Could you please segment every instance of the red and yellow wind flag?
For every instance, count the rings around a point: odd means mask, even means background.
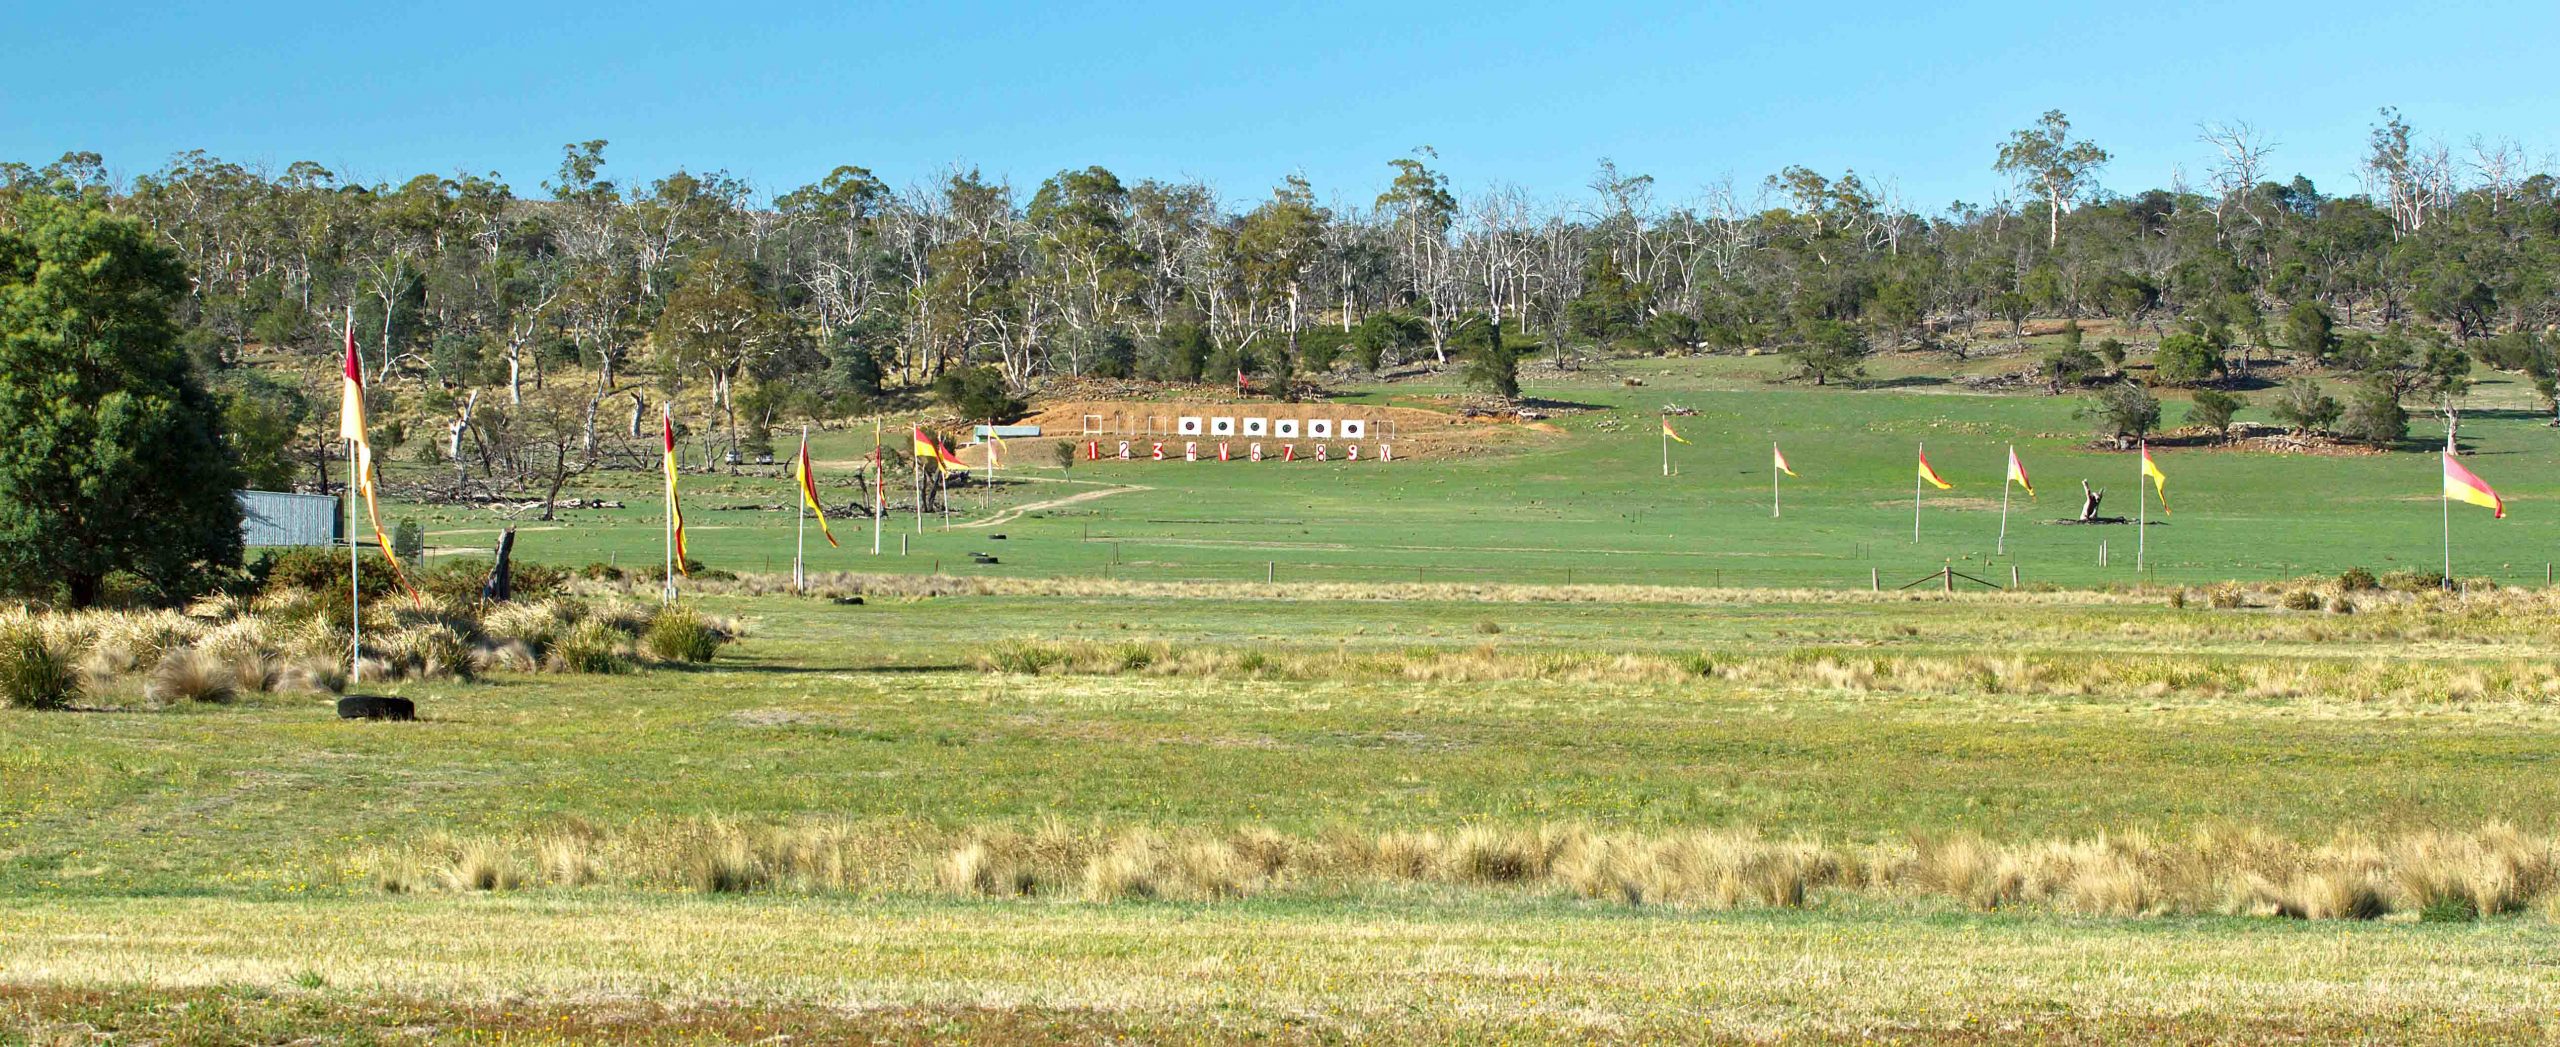
[[[931,460],[945,466],[957,467],[965,464],[942,444],[940,440],[919,426],[913,428],[914,454],[920,460]]]
[[[1917,466],[1918,478],[1942,490],[1952,489],[1952,484],[1944,481],[1934,469],[1925,455],[1925,450],[1921,450],[1918,455]]]
[[[354,472],[351,487],[363,500],[368,518],[379,548],[400,586],[415,596],[418,592],[409,582],[379,519],[377,490],[373,456],[366,433],[363,366],[352,331],[352,312],[350,308],[345,336],[342,372],[341,439],[350,443]]]
[[[798,486],[805,505],[815,516],[820,525],[822,534],[831,547],[840,548],[840,544],[833,536],[816,490],[806,437],[804,431],[795,462]]]
[[[1672,426],[1666,417],[1661,421],[1662,435],[1672,441],[1680,442],[1685,445],[1690,442],[1680,436]]]
[[[2018,483],[2032,498],[2036,495],[2023,464],[2011,446],[2008,451],[2008,469],[2007,480]]]
[[[2504,518],[2503,500],[2488,484],[2459,464],[2451,452],[2442,452],[2443,498],[2493,509],[2493,518]]]
[[[675,435],[672,424],[672,410],[670,405],[662,405],[662,427],[663,461],[671,559],[678,573],[689,577],[687,544],[684,523],[678,496],[678,462]]]
[[[1773,443],[1773,466],[1779,472],[1791,477],[1798,476],[1791,469],[1787,460],[1777,445]]]
[[[2153,482],[2165,515],[2172,514],[2165,494],[2165,476],[2149,454],[2146,443],[2140,446],[2140,466],[2142,475]]]

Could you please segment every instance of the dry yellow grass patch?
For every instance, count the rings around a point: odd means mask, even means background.
[[[1980,910],[2023,908],[2122,917],[2215,914],[2316,919],[2473,919],[2549,910],[2560,893],[2560,839],[2532,836],[2506,825],[2379,838],[2351,833],[2308,844],[2253,829],[2211,829],[2174,838],[2139,831],[2003,843],[1968,834],[1853,846],[1732,828],[1649,832],[1599,831],[1579,824],[1465,825],[1451,831],[1327,832],[1301,837],[1258,826],[1232,830],[1076,827],[1064,823],[945,831],[925,826],[812,820],[782,826],[702,819],[637,824],[610,832],[580,825],[523,834],[465,838],[439,836],[365,857],[379,888],[394,893],[604,885],[643,890],[950,895],[962,897],[1214,901],[1261,895],[1333,896],[1416,886],[1558,894],[1628,904],[1710,909],[1806,906],[1822,891],[1946,900]]]

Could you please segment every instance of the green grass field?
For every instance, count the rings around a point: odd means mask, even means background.
[[[1153,618],[1121,629],[1133,596],[880,598],[858,608],[784,597],[705,597],[707,608],[749,617],[757,632],[716,668],[601,679],[502,676],[476,684],[402,684],[429,717],[416,725],[345,726],[307,698],[151,712],[1,713],[0,1014],[29,1039],[84,1025],[173,1043],[264,1039],[747,1042],[790,1028],[812,1038],[1432,1040],[1889,1039],[1935,1042],[2362,1040],[2477,1043],[2551,1035],[2556,992],[2538,965],[2560,945],[2552,919],[2532,914],[2456,924],[2303,922],[2222,916],[2085,917],[2037,905],[1986,912],[1927,894],[1817,891],[1802,909],[1634,907],[1537,888],[1323,885],[1224,902],[959,899],[897,879],[839,890],[726,893],[620,886],[391,895],[373,885],[379,855],[429,838],[719,818],[761,825],[839,819],[899,862],[932,863],[902,844],[990,826],[1420,830],[1571,822],[1627,832],[1722,825],[1864,845],[1969,831],[1997,841],[2250,825],[2301,841],[2507,821],[2536,834],[2560,829],[2560,719],[2550,701],[2323,693],[2284,699],[2129,687],[2078,694],[1753,683],[1426,682],[1008,674],[979,668],[980,654],[1030,632],[1113,641],[1138,633],[1183,648],[1399,652],[1409,657],[1703,650],[1738,659],[1820,647],[1877,659],[1925,659],[1993,648],[2065,659],[2154,656],[2460,670],[2553,655],[2547,609],[2506,615],[2378,606],[2353,618],[2069,597],[1771,602],[1737,594],[1692,604],[1162,599]]]
[[[1775,358],[1629,361],[1530,387],[1531,396],[1588,407],[1555,418],[1560,434],[1521,433],[1480,454],[1379,463],[1083,463],[1063,473],[1050,463],[1049,440],[1019,441],[998,490],[958,492],[951,522],[893,514],[875,559],[866,520],[839,521],[840,551],[813,538],[812,569],[969,575],[1323,581],[1605,582],[1858,588],[1909,583],[1947,565],[2005,585],[2012,564],[2024,580],[2081,587],[2135,582],[2135,527],[2053,527],[2041,521],[2077,514],[2082,478],[2107,493],[2106,512],[2135,515],[2134,456],[2091,450],[2077,397],[1965,394],[1938,378],[1897,374],[1885,360],[1873,388],[1850,390],[1768,385]],[[2154,450],[2170,480],[2171,514],[2151,506],[2144,578],[2167,583],[2334,574],[2348,566],[2435,571],[2442,561],[2435,458],[2424,446],[2443,437],[2440,417],[2414,419],[2410,451],[2341,457],[2248,453],[2169,443]],[[2560,547],[2560,522],[2542,510],[2560,490],[2560,439],[2522,384],[2489,375],[2470,399],[2462,431],[2471,466],[2498,486],[2513,510],[2505,521],[2457,508],[2455,574],[2537,584]],[[708,474],[685,478],[693,555],[710,565],[745,572],[787,572],[795,538],[790,511],[728,511],[721,506],[790,504],[788,480]],[[629,509],[568,512],[554,524],[525,523],[520,551],[553,562],[656,563],[663,551],[653,471],[595,474],[584,491],[626,500]],[[485,549],[504,522],[486,510],[390,510],[422,519],[438,549]],[[869,450],[869,433],[830,432],[813,441],[836,502],[862,499],[849,474]],[[2004,447],[2015,442],[2042,496],[2014,493],[2006,553],[1998,552]],[[1920,542],[1912,542],[1914,450],[1921,443],[1956,490],[1925,492]],[[1674,422],[1693,445],[1671,447],[1677,477],[1663,479],[1654,416],[1675,403],[1701,412]],[[1780,441],[1801,478],[1783,482],[1781,518],[1771,518],[1769,443]],[[1350,391],[1351,402],[1390,403],[1456,388],[1411,384]],[[981,527],[969,524],[1011,508],[1106,490],[1111,494]],[[2172,395],[2163,412],[2174,427],[2186,406]],[[996,553],[999,565],[971,564],[970,552]],[[2266,422],[2263,406],[2241,417]]]
[[[2500,1043],[2559,1037],[2560,604],[2539,589],[2556,436],[2510,386],[2489,385],[2462,432],[2515,517],[2464,511],[2461,574],[2534,582],[2534,592],[2345,595],[2357,612],[2279,609],[2288,581],[2224,606],[2095,563],[2097,530],[2023,523],[2069,512],[2082,473],[2130,502],[2131,457],[2087,451],[2068,399],[1960,395],[1922,384],[1863,391],[1768,388],[1746,360],[1643,363],[1534,394],[1598,407],[1471,457],[1346,465],[1089,464],[1007,483],[989,511],[1117,484],[1136,489],[974,530],[932,530],[875,560],[865,539],[820,555],[820,594],[795,598],[766,578],[698,583],[690,600],[751,627],[715,664],[607,677],[515,674],[391,685],[423,711],[415,724],[342,724],[318,698],[262,694],[230,705],[0,712],[0,1043],[1547,1042]],[[2292,459],[2178,447],[2162,452],[2178,514],[2151,534],[2163,584],[2433,567],[2437,538],[2431,454]],[[1685,833],[1841,858],[1785,897],[1701,881],[1683,895],[1598,858],[1525,873],[1479,864],[1506,840],[1671,841]],[[781,481],[688,475],[697,559],[750,574],[788,564],[790,514],[715,507],[788,498]],[[1891,582],[1991,557],[2001,447],[2015,436],[2047,496],[2012,523],[2017,565],[2058,592],[1867,595],[1870,568]],[[633,501],[522,534],[525,554],[556,562],[656,562],[655,474],[634,471],[576,490]],[[2091,875],[1957,880],[1962,854],[2087,855],[2157,852],[2120,903]],[[2509,891],[2518,904],[2449,909],[2424,899],[2411,856],[2471,833],[2541,849],[2505,867],[2443,859],[2461,891]],[[2268,898],[2317,897],[2332,866],[2374,861],[2383,919],[2293,919]],[[1278,841],[1293,858],[1231,884],[1187,870],[1213,841]],[[1930,496],[1924,542],[1909,544],[1910,445],[1920,439],[1960,490]],[[1045,863],[1026,897],[952,873],[1007,847]],[[443,548],[479,545],[499,520],[483,510],[415,509]],[[1658,477],[1653,413],[1692,405],[1677,479]],[[1803,476],[1768,517],[1765,417]],[[2251,848],[2270,882],[2175,861]],[[1133,839],[1155,848],[1152,881],[1105,878]],[[1434,856],[1407,870],[1389,851],[1427,837]],[[859,454],[840,432],[818,454],[841,465]]]

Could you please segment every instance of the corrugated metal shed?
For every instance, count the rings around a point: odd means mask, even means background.
[[[243,515],[243,541],[247,547],[326,546],[336,544],[342,537],[342,501],[334,496],[262,491],[239,491],[237,495]]]

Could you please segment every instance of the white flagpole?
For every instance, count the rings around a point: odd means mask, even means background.
[[[1922,481],[1915,467],[1914,480],[1914,519],[1913,542],[1916,546],[1920,539],[1922,494]],[[1925,459],[1925,443],[1918,445],[1918,458]]]
[[[661,600],[668,604],[674,603],[678,597],[675,543],[675,522],[677,511],[675,481],[671,473],[667,480],[664,532],[665,557],[664,586]],[[672,410],[671,401],[662,404],[662,432],[671,433]],[[672,458],[673,450],[669,447],[665,453]]]
[[[1773,518],[1777,518],[1781,515],[1780,500],[1780,472],[1776,466],[1777,457],[1779,453],[1777,444],[1773,443],[1772,474],[1772,512]]]
[[[2005,554],[2005,535],[2010,506],[2010,490],[2013,479],[2009,465],[2004,462],[2003,508],[1998,539],[1995,551],[2000,554]],[[2014,445],[2007,449],[2011,460],[2014,461]]]
[[[1670,474],[1668,464],[1668,454],[1669,430],[1666,422],[1660,436],[1662,465],[1662,475],[1667,478]]]
[[[2147,546],[2147,492],[2143,489],[2147,479],[2141,468],[2141,455],[2147,455],[2147,448],[2138,445],[2137,476],[2138,519],[2137,526],[2137,581],[2142,574]]]
[[[2442,517],[2444,561],[2443,578],[2442,586],[2449,589],[2452,585],[2452,578],[2450,566],[2450,499],[2442,488],[2443,481],[2440,475],[2439,490],[2440,513]],[[2454,449],[2454,436],[2449,426],[2445,455],[2449,461]],[[2440,474],[2444,472],[2446,467],[2441,459],[2439,465]]]
[[[346,528],[350,553],[350,629],[351,637],[349,685],[353,686],[361,680],[361,624],[360,549],[356,514],[357,500],[361,494],[362,476],[358,453],[359,443],[354,440],[345,440],[348,468],[346,488],[347,514]],[[354,343],[352,302],[347,306],[345,331],[348,344],[351,348]],[[356,369],[361,373],[362,368],[360,363]]]
[[[880,423],[875,419],[875,450],[872,473],[873,489],[874,556],[881,556],[884,507],[883,493],[885,480],[882,474],[885,462],[882,452],[882,437]]]
[[[805,534],[809,499],[805,496],[812,483],[807,474],[807,426],[805,421],[800,441],[799,456],[795,462],[795,468],[801,472],[796,485],[802,487],[797,514],[797,532],[794,567],[795,590],[805,593]]]

